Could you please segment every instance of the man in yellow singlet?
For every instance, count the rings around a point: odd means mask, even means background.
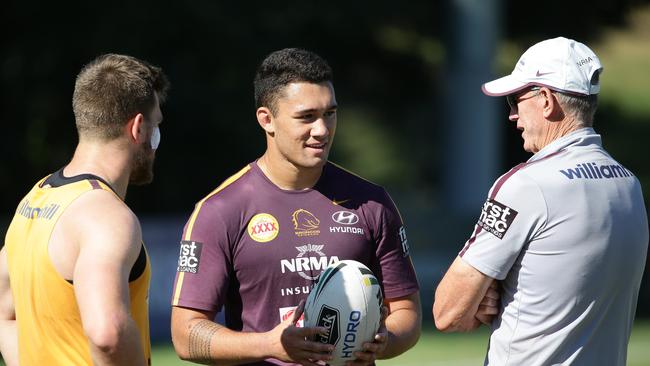
[[[164,101],[169,84],[161,69],[131,56],[108,54],[99,57],[84,67],[77,77],[73,97],[73,108],[80,142],[69,164],[39,181],[18,205],[0,254],[0,351],[7,365],[147,365],[150,361],[148,305],[150,266],[138,219],[124,202],[128,184],[147,184],[153,179],[153,161],[160,138],[159,124],[163,121],[159,105]]]

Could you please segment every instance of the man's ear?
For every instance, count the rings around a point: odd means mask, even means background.
[[[139,113],[132,118],[128,121],[126,127],[127,133],[129,140],[137,144],[141,144],[147,140],[147,132],[143,114]]]
[[[259,124],[267,133],[272,134],[274,133],[274,128],[273,117],[272,113],[269,108],[265,107],[259,107],[256,112],[257,120]]]
[[[552,121],[561,121],[564,117],[564,112],[557,98],[550,89],[544,87],[540,89],[540,94],[544,101],[543,110],[543,114],[546,119]]]

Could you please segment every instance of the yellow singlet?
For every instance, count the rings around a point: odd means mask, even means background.
[[[55,225],[63,212],[76,198],[93,189],[102,189],[113,192],[111,188],[97,177],[88,175],[65,178],[60,171],[38,182],[20,203],[8,230],[5,242],[10,280],[17,320],[19,363],[24,366],[39,365],[92,365],[88,340],[84,333],[73,285],[57,272],[48,254],[48,244]],[[143,245],[140,255],[131,272],[129,287],[131,314],[139,330],[146,358],[150,365],[150,343],[148,309],[148,292],[151,273],[149,259]]]

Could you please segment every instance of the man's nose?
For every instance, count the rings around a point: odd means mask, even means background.
[[[329,128],[326,122],[323,117],[320,117],[316,120],[315,120],[312,126],[311,135],[314,136],[326,136],[329,132]]]

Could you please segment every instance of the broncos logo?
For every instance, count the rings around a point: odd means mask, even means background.
[[[295,230],[298,232],[313,231],[318,230],[320,224],[320,220],[307,210],[299,209],[293,212],[292,219]]]

